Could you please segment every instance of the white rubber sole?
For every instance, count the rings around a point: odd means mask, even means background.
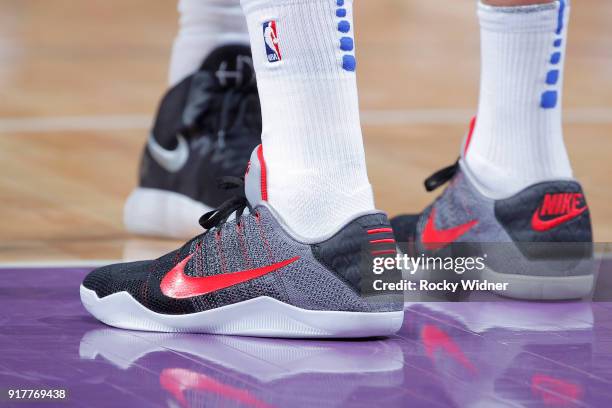
[[[481,273],[481,279],[496,283],[508,283],[507,290],[497,291],[493,292],[499,295],[515,299],[530,300],[572,300],[585,298],[592,293],[594,286],[594,275],[559,277],[530,276],[500,273],[494,271],[489,268],[485,268]]]
[[[129,232],[142,235],[187,239],[201,233],[202,229],[198,223],[199,218],[204,214],[212,209],[186,196],[173,192],[139,187],[134,190],[128,198],[124,207],[124,225]]]
[[[161,332],[183,332],[265,337],[298,338],[358,338],[388,336],[397,332],[402,327],[404,311],[373,313],[330,311],[315,311],[298,308],[269,297],[261,297],[211,310],[185,315],[167,315],[156,313],[144,307],[127,292],[116,293],[100,299],[94,291],[81,286],[80,290],[81,300],[88,312],[105,324],[124,329]]]

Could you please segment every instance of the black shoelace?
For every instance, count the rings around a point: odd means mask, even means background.
[[[435,190],[449,181],[454,177],[457,172],[459,168],[459,159],[452,165],[444,168],[436,172],[425,180],[424,184],[427,191],[430,192]]]
[[[199,220],[200,225],[207,230],[223,225],[235,211],[237,223],[239,226],[241,216],[242,216],[246,208],[252,209],[247,199],[244,188],[244,178],[240,177],[226,176],[219,179],[218,188],[225,190],[239,189],[239,193],[222,204],[218,208],[203,215]]]

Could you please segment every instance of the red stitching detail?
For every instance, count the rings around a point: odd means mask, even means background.
[[[215,235],[216,241],[216,247],[218,256],[221,262],[221,272],[224,273],[227,271],[226,264],[226,262],[221,243],[221,234],[217,234]]]
[[[466,155],[471,142],[476,123],[477,117],[475,116],[471,119],[468,136],[467,137],[463,156],[465,157]]]
[[[237,229],[237,234],[239,242],[239,245],[243,254],[244,259],[246,260],[247,266],[249,268],[253,268],[253,265],[251,260],[248,254],[248,252],[244,238],[244,230],[241,225],[242,224],[238,224],[236,225]]]
[[[259,214],[260,213],[256,213],[256,217],[259,233],[261,238],[268,253],[269,259],[271,262],[273,259],[272,252],[269,243],[261,225]]]
[[[395,243],[395,240],[393,239],[380,239],[376,240],[372,240],[369,242],[373,244],[386,243]]]
[[[368,230],[367,233],[371,235],[373,234],[382,233],[391,233],[393,232],[392,228],[378,228],[376,229]]]
[[[261,197],[263,201],[268,201],[267,182],[267,168],[264,157],[263,152],[263,147],[260,143],[257,150],[257,153],[260,164],[261,182]]]
[[[372,251],[372,255],[374,256],[390,254],[396,254],[396,250],[392,249],[394,250],[388,250]]]

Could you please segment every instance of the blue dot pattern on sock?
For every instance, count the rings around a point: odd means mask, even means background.
[[[354,55],[350,54],[354,49],[354,41],[353,37],[348,35],[340,38],[340,50],[347,53],[343,55],[342,62],[342,67],[345,71],[352,72],[356,72],[356,59]],[[338,7],[336,10],[336,18],[346,18],[348,14],[347,9],[342,7],[345,5],[345,0],[335,0]],[[348,34],[351,30],[351,23],[347,20],[342,20],[338,22],[338,31],[343,34]]]
[[[545,109],[551,109],[557,107],[558,95],[557,91],[546,91],[542,94],[541,103],[541,107]]]
[[[559,79],[559,70],[552,70],[547,73],[546,83],[549,85],[556,85]]]
[[[343,33],[348,33],[350,30],[350,23],[348,22],[349,21],[343,20],[338,23],[338,30]]]
[[[556,32],[557,35],[561,35],[563,31],[564,27],[564,17],[566,4],[566,0],[559,0],[558,20],[558,24]]]
[[[561,59],[561,54],[560,52],[556,52],[552,54],[550,61],[551,64],[555,65],[559,63]]]
[[[566,0],[559,0],[559,5],[557,21],[557,27],[555,32],[556,37],[553,43],[554,48],[559,49],[563,44],[563,39],[561,38],[565,25],[565,20]],[[558,104],[559,94],[558,90],[554,89],[555,90],[547,90],[542,93],[541,98],[541,107],[544,109],[552,109],[556,108]],[[546,84],[552,86],[558,85],[560,77],[560,69],[550,69],[546,76]],[[559,51],[554,51],[551,56],[550,61],[550,65],[558,65],[562,59],[562,53]]]
[[[343,58],[343,69],[350,72],[354,72],[356,69],[356,60],[354,56],[352,55],[344,55]]]
[[[342,37],[340,40],[340,47],[342,51],[344,51],[348,52],[353,51],[354,47],[354,43],[353,38],[349,37]]]

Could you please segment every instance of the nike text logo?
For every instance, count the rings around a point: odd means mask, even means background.
[[[579,207],[583,202],[583,195],[579,193],[558,193],[554,194],[546,194],[542,204],[534,213],[531,222],[533,230],[540,232],[544,232],[554,228],[579,216],[587,210],[588,206]],[[544,220],[541,218],[545,216],[555,216],[555,218]]]
[[[176,299],[184,299],[203,295],[218,291],[242,283],[255,279],[280,269],[297,261],[300,257],[296,257],[259,268],[203,277],[192,277],[185,274],[184,270],[187,264],[194,254],[191,254],[178,264],[163,277],[160,286],[162,292],[165,296]]]
[[[423,244],[427,250],[436,250],[444,248],[466,233],[478,223],[478,220],[473,220],[467,223],[448,229],[440,230],[435,228],[435,208],[431,210],[428,221],[422,234],[422,240]]]
[[[182,135],[177,135],[177,147],[173,150],[168,150],[158,144],[158,143],[152,133],[147,142],[149,152],[155,161],[163,168],[169,172],[174,173],[178,172],[186,163],[189,157],[189,147],[187,142]]]

